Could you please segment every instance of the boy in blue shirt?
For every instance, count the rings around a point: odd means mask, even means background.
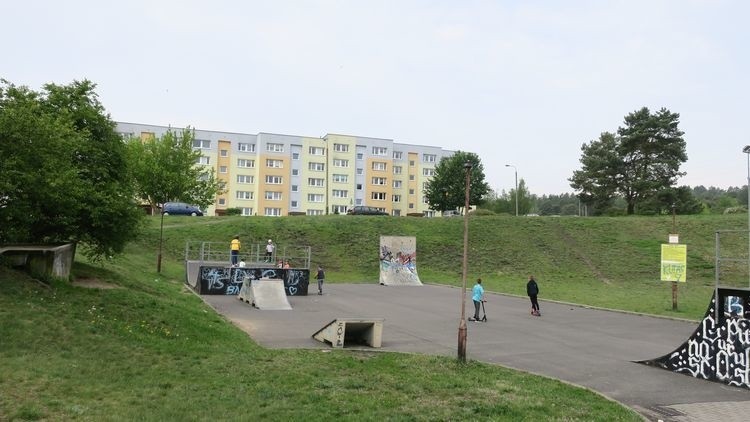
[[[482,282],[481,278],[478,278],[475,284],[472,289],[472,299],[474,303],[475,311],[473,318],[469,318],[469,321],[475,321],[480,322],[479,312],[481,303],[484,299],[484,290],[481,284]]]

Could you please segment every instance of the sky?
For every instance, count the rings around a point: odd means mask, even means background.
[[[316,0],[303,1],[131,0],[122,2],[29,0],[7,2],[2,6],[0,78],[38,90],[46,83],[66,84],[83,78],[96,82],[99,99],[114,121],[247,133],[265,132],[317,137],[330,133],[391,139],[398,142],[473,152],[480,156],[488,185],[499,192],[514,188],[514,169],[533,195],[573,193],[568,180],[580,166],[581,146],[623,125],[624,116],[645,106],[654,111],[663,107],[679,114],[688,156],[679,185],[729,187],[747,184],[749,161],[741,149],[750,143],[748,131],[750,90],[750,2],[739,0],[518,1]]]

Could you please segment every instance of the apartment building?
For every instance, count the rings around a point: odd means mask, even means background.
[[[328,134],[321,138],[268,133],[251,134],[200,130],[196,129],[193,147],[202,153],[196,164],[213,168],[217,177],[226,184],[226,192],[218,196],[213,206],[206,210],[208,215],[221,214],[228,208],[240,208],[242,215],[275,216],[303,213],[308,215],[343,214],[357,204],[375,207],[393,216],[405,216],[411,213],[421,213],[429,217],[437,213],[429,208],[424,193],[425,186],[434,174],[434,168],[442,157],[451,156],[454,152],[437,147],[398,143],[388,139],[332,134]],[[116,129],[121,135],[143,138],[160,137],[171,127],[119,122]],[[181,128],[170,128],[181,132]]]

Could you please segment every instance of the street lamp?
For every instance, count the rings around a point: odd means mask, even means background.
[[[514,165],[506,164],[505,167],[513,167],[514,169],[515,181],[515,215],[517,216],[519,215],[518,202],[518,186],[517,171],[517,167]]]
[[[748,234],[749,238],[748,243],[749,247],[748,252],[749,256],[748,257],[749,281],[750,279],[750,145],[746,145],[741,152],[747,154],[747,167],[748,171],[747,180],[747,185],[748,207]]]
[[[461,304],[461,318],[459,323],[458,336],[458,359],[462,362],[466,362],[466,352],[467,330],[465,314],[466,286],[467,277],[468,237],[468,214],[470,199],[470,180],[473,163],[467,160],[464,164],[466,182],[465,186],[464,229],[463,250],[462,275]]]

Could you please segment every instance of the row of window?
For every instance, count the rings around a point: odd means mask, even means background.
[[[238,159],[237,164],[238,168],[255,168],[255,160],[247,159]],[[283,161],[274,159],[266,159],[266,168],[283,168]],[[307,168],[312,171],[325,171],[325,163],[311,162]],[[333,166],[340,168],[348,168],[349,164],[348,160],[339,160],[333,159]],[[373,162],[372,169],[376,171],[385,171],[387,168],[387,164],[382,162]],[[201,156],[196,163],[206,165],[210,165],[209,157]],[[424,168],[422,172],[424,176],[434,176],[434,168]],[[402,166],[393,166],[393,174],[403,174]],[[228,166],[219,166],[219,173],[223,174],[228,173]],[[363,174],[362,169],[357,169],[358,174]]]
[[[283,176],[269,175],[265,175],[265,184],[274,184],[278,185],[283,184]],[[254,176],[250,175],[236,175],[236,182],[239,184],[254,184]],[[308,178],[307,186],[320,187],[325,187],[325,179],[321,178]],[[333,174],[333,183],[348,183],[348,175]],[[387,178],[383,177],[373,177],[370,184],[383,186],[387,185]],[[392,185],[394,189],[399,189],[403,187],[403,180],[393,180]],[[297,191],[297,185],[292,185],[292,191]],[[362,185],[357,183],[357,189],[361,191]],[[426,182],[422,185],[425,190],[427,186]]]
[[[284,153],[284,144],[278,143],[266,143],[266,152]],[[211,145],[211,140],[193,139],[193,148],[200,149],[210,149]],[[237,149],[241,152],[255,152],[255,144],[251,143],[237,143]],[[308,149],[309,154],[322,156],[325,155],[325,147],[310,146]],[[372,155],[377,156],[387,156],[387,148],[376,146],[372,148]],[[344,144],[334,143],[334,151],[339,152],[349,152],[349,144]],[[436,162],[437,158],[437,154],[423,154],[423,162]],[[401,160],[403,157],[403,152],[399,151],[393,151],[393,159]],[[224,157],[228,155],[228,150],[222,150],[220,155]],[[358,153],[356,158],[363,159],[363,153]],[[299,159],[299,153],[294,153],[295,159]]]
[[[282,192],[274,191],[264,191],[264,200],[281,201],[282,199]],[[237,191],[235,197],[239,200],[254,200],[254,191]],[[326,200],[323,194],[314,194],[312,193],[307,195],[307,201],[313,203],[322,203]],[[387,193],[383,192],[371,192],[371,199],[374,200],[383,201],[387,200]],[[344,190],[332,190],[332,196],[336,198],[348,198],[348,191]],[[402,195],[398,194],[394,194],[391,199],[393,203],[398,203],[402,202]],[[428,203],[427,197],[423,197],[423,203]],[[219,201],[220,205],[224,205],[223,199]],[[296,203],[296,201],[292,201],[292,203]]]
[[[282,210],[281,208],[269,207],[265,207],[263,214],[265,216],[281,216]],[[350,207],[346,205],[334,205],[331,207],[333,213],[345,214]],[[242,216],[250,216],[254,215],[254,209],[251,207],[244,207],[240,208]],[[306,209],[306,215],[324,215],[326,212],[322,209]],[[292,209],[298,209],[299,207],[296,201],[292,201]],[[393,210],[393,216],[400,216],[400,210]],[[427,211],[428,216],[434,216],[434,211]],[[378,210],[385,212],[385,208],[378,207]],[[414,204],[409,204],[410,209],[414,209]]]

